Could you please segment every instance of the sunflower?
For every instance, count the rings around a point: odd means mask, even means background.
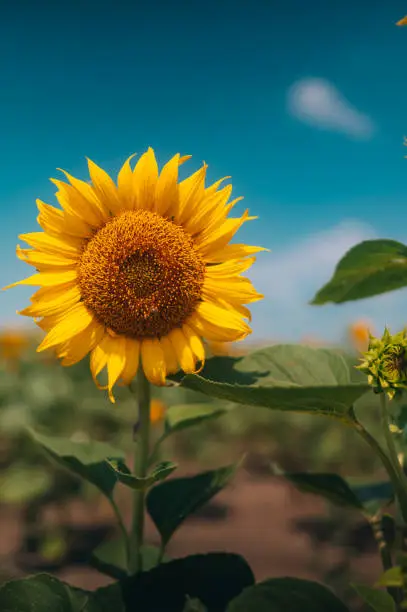
[[[129,385],[141,365],[147,379],[155,385],[164,386],[167,375],[182,369],[185,373],[197,373],[205,358],[204,340],[218,342],[231,342],[244,339],[251,331],[245,319],[250,319],[250,311],[244,305],[262,298],[247,278],[241,276],[254,262],[254,254],[265,248],[229,243],[241,225],[250,219],[247,209],[241,217],[229,218],[228,214],[240,198],[230,201],[232,185],[222,186],[224,178],[205,188],[206,164],[182,182],[178,181],[178,169],[190,156],[175,155],[159,172],[154,151],[149,147],[132,170],[131,156],[120,169],[116,184],[106,172],[88,159],[90,182],[84,182],[61,170],[68,181],[50,179],[57,188],[56,196],[61,208],[56,208],[37,199],[39,214],[37,220],[43,231],[19,235],[32,249],[17,247],[17,257],[37,269],[37,273],[8,287],[19,285],[39,286],[28,307],[21,311],[20,315],[31,316],[47,334],[36,351],[53,348],[65,367],[76,364],[90,352],[90,368],[97,387],[108,389],[110,400],[114,401],[112,390],[116,383]],[[101,386],[97,376],[107,367],[107,385]]]
[[[28,346],[29,342],[27,335],[20,331],[16,330],[6,330],[0,333],[0,358],[12,365],[13,365],[19,361],[23,353]]]

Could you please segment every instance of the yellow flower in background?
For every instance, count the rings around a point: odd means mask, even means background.
[[[166,405],[161,400],[157,399],[152,399],[150,405],[150,422],[153,424],[160,422],[164,419],[166,409]]]
[[[359,321],[352,324],[349,328],[349,334],[351,342],[354,348],[360,352],[368,351],[370,333],[371,325],[369,328],[369,323],[366,321]]]
[[[178,167],[190,157],[174,156],[159,172],[154,152],[150,147],[132,170],[129,158],[120,170],[116,185],[107,173],[88,159],[91,184],[77,179],[63,171],[68,182],[51,179],[57,188],[56,197],[62,209],[56,208],[37,200],[39,215],[37,219],[43,231],[20,235],[32,249],[17,247],[17,257],[38,269],[36,274],[12,285],[36,285],[41,288],[31,297],[31,304],[19,314],[32,317],[47,334],[37,351],[54,348],[65,366],[75,364],[90,353],[90,368],[95,381],[102,370],[107,366],[109,396],[114,401],[112,390],[117,381],[130,385],[141,363],[148,381],[157,385],[164,385],[166,376],[181,369],[186,373],[195,373],[206,358],[202,338],[215,342],[230,342],[244,339],[251,331],[245,319],[250,319],[250,311],[244,305],[263,298],[242,274],[256,261],[253,255],[265,248],[229,243],[243,223],[250,220],[247,209],[241,217],[227,217],[240,197],[230,202],[231,185],[220,187],[225,178],[205,188],[206,163],[187,179],[178,182]]]
[[[0,333],[0,358],[8,362],[14,363],[18,362],[29,343],[27,336],[23,332],[15,330],[7,330]]]

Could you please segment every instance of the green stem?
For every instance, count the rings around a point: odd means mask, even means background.
[[[403,515],[403,520],[407,523],[407,491],[400,478],[401,467],[398,461],[399,470],[397,467],[389,457],[377,441],[364,427],[355,417],[353,424],[356,430],[370,446],[376,454],[381,460],[387,472],[394,487],[395,493],[398,498]]]
[[[129,535],[124,524],[122,516],[116,502],[113,497],[109,497],[109,501],[111,505],[115,515],[122,537],[125,548],[126,554],[127,567],[129,567],[130,559],[130,542]]]
[[[385,438],[390,460],[394,468],[395,475],[397,478],[399,485],[399,490],[396,490],[400,507],[401,514],[405,523],[407,523],[407,479],[398,457],[393,435],[389,428],[390,420],[389,407],[386,394],[382,392],[380,395],[381,417],[381,422],[383,431]]]
[[[136,446],[134,458],[134,474],[142,478],[146,477],[148,469],[149,451],[150,423],[150,385],[144,374],[142,367],[139,367],[137,378],[138,429],[136,440]],[[145,490],[135,490],[133,493],[133,515],[131,532],[130,537],[130,561],[129,568],[132,575],[142,570],[142,565],[141,548],[143,544],[144,526],[145,496]]]

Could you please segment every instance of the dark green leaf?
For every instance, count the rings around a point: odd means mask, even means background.
[[[370,608],[376,612],[396,612],[396,606],[394,601],[390,594],[384,591],[380,591],[371,587],[365,586],[366,585],[352,584],[353,587],[364,602],[369,605]]]
[[[82,612],[128,612],[124,605],[122,596],[121,583],[115,583],[106,587],[100,588],[91,593],[91,598],[90,602]]]
[[[329,590],[319,583],[295,578],[275,578],[259,583],[246,589],[228,605],[225,612],[328,612],[349,612],[347,607]]]
[[[65,438],[52,437],[40,434],[31,430],[30,433],[34,440],[43,450],[47,456],[64,468],[70,471],[98,487],[107,497],[111,497],[117,479],[106,461],[107,458],[113,458],[119,460],[124,459],[124,453],[116,449],[105,443],[94,441],[78,442]]]
[[[180,384],[188,388],[216,398],[242,404],[262,406],[280,410],[328,415],[343,420],[349,420],[349,411],[354,402],[370,389],[367,382],[351,382],[348,362],[339,351],[295,345],[276,345],[256,351],[233,362],[233,366],[222,376],[212,372],[212,379],[204,377],[205,371],[200,375],[185,375]],[[243,376],[249,376],[252,382],[248,384],[239,384]]]
[[[254,583],[254,576],[246,561],[237,555],[225,553],[213,553],[205,555],[196,555],[168,562],[155,568],[148,572],[143,572],[128,579],[122,583],[123,599],[128,610],[136,610],[142,601],[142,612],[179,612],[183,610],[188,596],[192,599],[198,599],[211,612],[224,612],[228,602],[241,593],[244,588]]]
[[[123,461],[111,460],[107,462],[110,468],[113,472],[118,480],[123,484],[134,490],[141,490],[149,488],[154,484],[168,477],[177,467],[175,463],[168,461],[161,462],[155,466],[148,476],[144,478],[138,477],[132,474],[129,469]]]
[[[284,473],[284,477],[294,484],[299,490],[315,494],[324,498],[337,505],[345,506],[363,510],[363,504],[344,479],[338,475],[333,473]]]
[[[368,482],[358,483],[353,479],[349,479],[349,484],[352,490],[359,499],[364,505],[375,503],[389,503],[394,497],[394,490],[391,482],[387,481],[375,482]]]
[[[13,580],[5,584],[0,587],[0,610],[3,612],[81,612],[89,609],[86,607],[90,600],[90,594],[71,587],[52,576],[44,574],[17,580]]]
[[[407,248],[404,244],[391,240],[379,240],[365,241],[350,249],[339,262],[330,281],[318,292],[310,304],[319,305],[331,302],[338,303],[370,297],[390,291],[401,288],[407,285]]]
[[[227,485],[234,475],[239,463],[189,477],[178,478],[159,484],[149,491],[146,502],[148,511],[162,537],[162,542],[166,545],[175,531],[186,518],[206,503],[222,489]]]
[[[52,576],[45,574],[39,574],[34,576],[8,582],[0,586],[0,612],[121,612],[125,612],[120,587],[117,583],[90,593],[89,592],[72,587]]]

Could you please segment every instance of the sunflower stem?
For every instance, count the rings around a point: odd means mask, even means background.
[[[134,474],[142,478],[146,477],[148,469],[150,428],[150,384],[146,378],[142,367],[139,367],[137,378],[138,429],[136,439],[136,445],[134,457]],[[142,571],[142,559],[141,548],[143,544],[144,526],[145,498],[145,490],[135,490],[133,493],[133,514],[130,538],[130,559],[129,568],[131,575]]]
[[[389,457],[394,469],[395,475],[398,481],[398,486],[396,492],[401,513],[404,523],[407,524],[407,479],[402,466],[399,460],[395,444],[393,435],[390,429],[390,420],[389,405],[386,394],[382,392],[380,395],[381,415],[381,423],[389,455]]]

